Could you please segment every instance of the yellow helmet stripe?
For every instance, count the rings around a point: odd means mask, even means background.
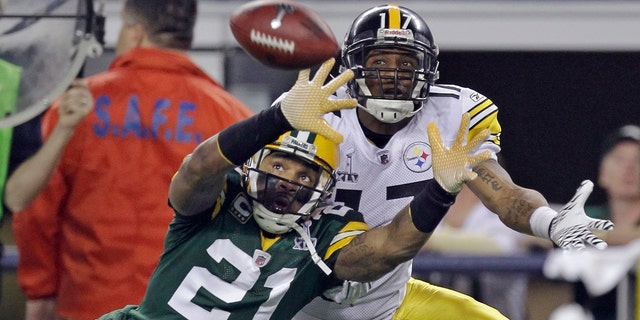
[[[392,29],[400,29],[401,25],[401,19],[400,10],[397,4],[390,4],[389,7],[389,28]]]

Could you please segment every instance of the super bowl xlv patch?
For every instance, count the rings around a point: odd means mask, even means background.
[[[338,170],[336,173],[336,179],[339,181],[351,183],[357,183],[358,181],[359,173],[353,171],[353,153],[351,152],[346,154],[346,160],[345,165],[344,167],[348,170]]]
[[[309,249],[306,242],[305,243],[304,239],[300,236],[294,238],[294,244],[293,249],[296,250],[308,251]],[[309,227],[312,222],[311,221],[307,221],[302,224],[301,225],[305,233],[309,235],[310,236],[310,231]],[[317,238],[313,237],[310,237],[311,241],[313,246],[316,246],[317,242]]]
[[[253,260],[255,264],[259,267],[262,267],[266,265],[270,261],[271,257],[272,256],[268,253],[258,249],[257,248],[254,252],[253,256]]]

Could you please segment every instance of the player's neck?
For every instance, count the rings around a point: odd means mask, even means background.
[[[378,120],[372,115],[362,108],[358,108],[357,111],[358,119],[361,126],[366,137],[370,140],[377,146],[381,148],[390,140],[392,136],[403,128],[410,120],[410,118],[404,119],[397,123],[385,123]]]

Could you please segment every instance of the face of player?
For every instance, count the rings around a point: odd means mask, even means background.
[[[632,141],[624,141],[619,143],[604,157],[600,166],[599,181],[599,185],[606,190],[610,199],[613,198],[629,200],[635,200],[640,199],[640,144]]]
[[[366,72],[366,84],[374,97],[379,96],[383,96],[388,99],[399,98],[409,98],[412,90],[413,72],[419,68],[419,60],[416,53],[401,49],[386,48],[382,49],[374,49],[368,53],[365,63],[365,69],[377,69],[378,71],[370,71]]]
[[[273,152],[265,157],[261,162],[259,169],[267,175],[260,175],[260,180],[258,183],[258,193],[262,203],[268,208],[283,212],[296,212],[310,199],[317,182],[319,175],[319,169],[315,168],[307,162],[295,156],[281,152]]]

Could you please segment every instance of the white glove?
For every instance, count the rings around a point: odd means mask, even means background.
[[[314,132],[319,134],[336,143],[340,143],[343,139],[342,135],[330,127],[328,123],[322,118],[324,114],[337,110],[356,107],[358,102],[354,99],[336,99],[332,100],[328,98],[340,87],[354,77],[353,71],[347,70],[323,86],[335,62],[333,57],[322,64],[311,82],[309,81],[310,69],[300,70],[297,81],[282,101],[280,105],[282,112],[289,123],[296,129]]]
[[[480,163],[489,159],[490,155],[489,150],[475,155],[468,155],[473,150],[489,136],[489,129],[486,129],[481,132],[465,145],[462,144],[466,139],[469,122],[469,114],[465,113],[462,118],[455,142],[450,148],[444,146],[439,132],[435,123],[431,121],[428,125],[427,131],[433,155],[432,162],[434,178],[443,189],[452,194],[459,193],[464,183],[475,179],[478,175],[470,169]]]
[[[586,243],[599,249],[603,249],[607,247],[607,243],[596,236],[589,230],[611,230],[615,227],[612,222],[608,220],[595,219],[587,216],[584,210],[584,205],[593,188],[593,183],[588,180],[584,180],[581,184],[573,198],[563,207],[556,217],[552,218],[549,234],[551,240],[561,248],[568,249],[580,249],[584,248]]]

